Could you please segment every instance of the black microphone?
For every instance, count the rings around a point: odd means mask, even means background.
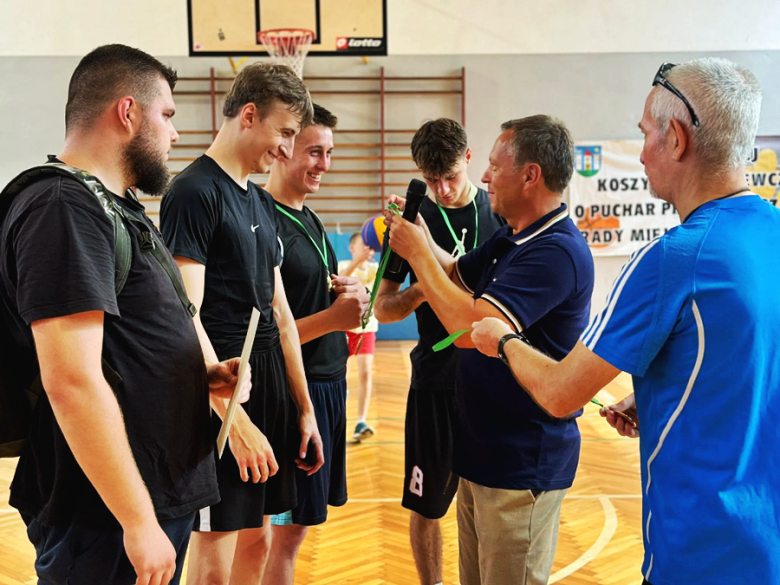
[[[407,190],[406,197],[406,202],[402,217],[409,222],[414,223],[418,214],[421,205],[426,195],[426,183],[417,179],[412,179]],[[403,265],[404,259],[391,250],[386,269],[388,273],[399,274]]]

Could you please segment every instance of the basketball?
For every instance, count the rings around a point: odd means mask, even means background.
[[[387,227],[384,222],[384,215],[377,215],[368,219],[363,225],[361,231],[362,239],[365,245],[376,251],[381,251]]]

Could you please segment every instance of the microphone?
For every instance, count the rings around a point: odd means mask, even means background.
[[[407,190],[406,197],[406,202],[402,217],[409,222],[414,223],[426,193],[426,183],[417,179],[412,179]],[[388,273],[399,274],[403,265],[404,259],[391,250],[386,269]]]

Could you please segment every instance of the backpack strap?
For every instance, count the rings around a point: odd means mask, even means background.
[[[117,297],[125,286],[129,274],[132,257],[132,246],[126,223],[133,223],[141,229],[141,239],[140,244],[142,251],[150,251],[169,277],[184,308],[194,317],[197,311],[187,296],[179,275],[170,257],[156,245],[151,233],[150,226],[126,211],[116,200],[116,196],[107,189],[98,178],[85,171],[57,162],[50,162],[26,170],[10,182],[0,194],[0,222],[3,219],[12,199],[27,186],[43,178],[57,175],[70,177],[80,182],[95,196],[113,223],[116,255],[115,262],[115,290]],[[128,190],[128,195],[131,199],[136,200],[134,193]]]
[[[13,179],[5,188],[0,195],[2,206],[0,210],[0,222],[4,218],[13,198],[30,185],[45,178],[55,176],[64,176],[72,178],[78,181],[88,189],[96,198],[113,224],[114,230],[115,252],[115,295],[119,295],[125,286],[130,269],[132,254],[132,248],[129,234],[121,216],[117,211],[120,207],[116,202],[115,197],[97,178],[85,171],[57,162],[50,162],[45,164],[32,167],[23,172]]]
[[[156,230],[153,224],[149,223],[138,218],[119,207],[118,212],[124,219],[127,222],[135,224],[140,229],[139,241],[139,245],[142,252],[151,254],[157,261],[167,274],[183,306],[190,314],[193,318],[197,313],[197,308],[190,302],[181,280],[179,272],[171,258],[162,247],[157,244],[152,234],[152,230]],[[160,239],[162,240],[162,236],[157,232]]]

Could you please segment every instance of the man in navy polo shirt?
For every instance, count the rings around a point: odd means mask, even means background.
[[[474,321],[487,317],[496,318],[545,354],[562,359],[573,348],[588,322],[593,281],[593,261],[585,241],[571,220],[560,198],[573,173],[573,141],[561,121],[541,115],[505,122],[490,155],[490,164],[482,179],[487,185],[493,211],[506,219],[508,225],[476,249],[455,260],[433,243],[423,221],[416,226],[398,217],[392,218],[390,246],[409,262],[418,277],[425,298],[449,333],[469,329]],[[509,368],[478,352],[467,335],[455,342],[461,350],[456,399],[453,470],[461,479],[458,492],[458,512],[461,584],[547,583],[555,551],[561,502],[574,477],[579,455],[580,437],[575,418],[580,412],[558,419],[541,409],[516,382]]]
[[[691,583],[768,585],[780,582],[780,458],[777,414],[780,410],[780,307],[777,302],[780,273],[776,244],[780,226],[780,211],[748,190],[745,167],[752,151],[759,122],[761,94],[757,78],[745,68],[725,60],[708,58],[681,64],[664,63],[655,76],[639,127],[646,138],[641,156],[653,194],[676,207],[683,223],[636,251],[617,278],[604,311],[595,318],[569,356],[558,364],[516,341],[505,342],[505,352],[514,373],[536,402],[558,417],[579,409],[622,370],[633,375],[635,394],[601,413],[624,435],[637,436],[639,420],[645,556],[643,570],[645,581],[654,585],[686,585]],[[472,336],[481,352],[495,356],[498,340],[510,331],[503,324],[489,318],[476,326]],[[617,413],[629,412],[634,425]]]

